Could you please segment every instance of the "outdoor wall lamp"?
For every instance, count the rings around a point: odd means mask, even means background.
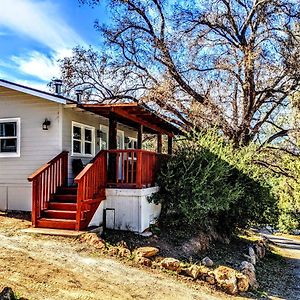
[[[51,122],[46,118],[42,125],[42,129],[44,130],[48,130],[48,128],[51,124]]]

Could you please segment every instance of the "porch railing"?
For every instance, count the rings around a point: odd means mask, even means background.
[[[32,182],[32,223],[35,228],[38,220],[41,216],[42,211],[47,209],[51,194],[55,193],[58,187],[64,186],[67,182],[68,170],[68,151],[64,151],[58,155],[35,172],[29,177],[27,181]]]
[[[156,172],[158,166],[159,154],[149,151],[137,149],[131,149],[127,150],[108,150],[106,151],[108,158],[107,157],[108,165],[108,187],[127,188],[139,188],[150,187],[155,185]]]
[[[107,182],[107,156],[106,151],[100,151],[95,157],[82,171],[75,179],[78,186],[77,197],[76,227],[75,229],[78,230],[87,227],[101,201],[105,199],[105,190]]]

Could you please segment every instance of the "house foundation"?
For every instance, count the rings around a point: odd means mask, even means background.
[[[151,188],[135,189],[126,189],[106,188],[106,200],[102,201],[89,225],[90,226],[95,226],[104,225],[107,229],[123,230],[141,233],[147,229],[159,217],[161,209],[161,206],[153,203],[149,203],[148,198],[158,191],[159,187],[149,187]]]

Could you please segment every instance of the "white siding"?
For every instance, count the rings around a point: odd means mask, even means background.
[[[19,117],[21,120],[21,134],[20,157],[5,158],[0,157],[0,209],[31,210],[31,184],[26,180],[30,174],[47,162],[62,151],[61,142],[61,138],[59,133],[60,121],[59,108],[60,104],[4,88],[0,86],[0,118],[12,118]],[[51,125],[47,131],[42,130],[42,123],[46,118],[51,121]]]

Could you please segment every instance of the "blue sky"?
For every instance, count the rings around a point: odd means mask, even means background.
[[[95,19],[99,19],[99,21],[104,23],[108,21],[108,17],[107,12],[104,6],[100,7],[92,8],[86,5],[80,6],[77,0],[0,0],[0,78],[46,90],[47,84],[53,77],[59,77],[59,71],[57,60],[71,54],[72,48],[77,45],[90,46],[101,49],[101,36],[94,30],[94,23]]]

